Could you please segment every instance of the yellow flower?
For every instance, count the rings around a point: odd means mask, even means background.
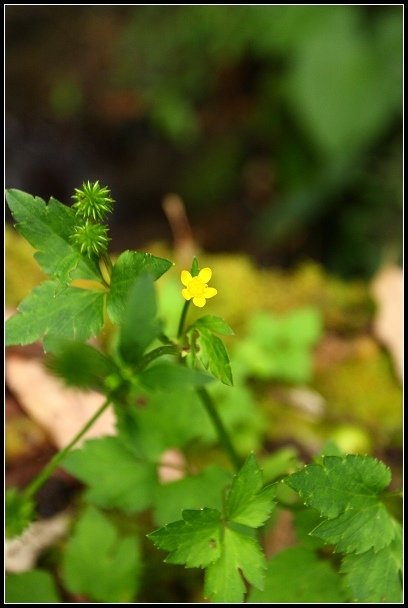
[[[207,267],[202,269],[196,277],[191,276],[190,272],[183,270],[181,273],[181,281],[185,288],[186,289],[182,289],[182,296],[187,300],[193,299],[193,304],[198,307],[204,307],[207,299],[214,297],[217,293],[216,288],[208,287],[207,283],[211,280],[212,273],[211,269]]]

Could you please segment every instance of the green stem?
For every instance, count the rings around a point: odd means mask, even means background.
[[[161,356],[166,355],[176,355],[180,352],[178,346],[171,344],[161,346],[153,350],[148,353],[143,357],[138,365],[139,372],[149,365],[152,361]]]
[[[186,300],[183,307],[181,314],[178,330],[177,335],[178,340],[182,335],[185,321],[188,310],[190,304],[190,300]]]
[[[233,446],[231,440],[215,407],[212,399],[206,389],[198,387],[197,392],[201,399],[205,408],[215,427],[221,442],[227,453],[232,464],[236,471],[239,471],[241,467],[240,459]]]
[[[26,498],[31,498],[51,475],[68,453],[77,443],[91,427],[94,423],[108,407],[111,403],[110,398],[107,398],[100,408],[96,412],[79,432],[71,441],[68,445],[55,455],[39,474],[25,489],[23,493]]]

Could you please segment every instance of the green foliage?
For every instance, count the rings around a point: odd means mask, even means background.
[[[11,538],[20,535],[34,518],[35,507],[32,499],[25,496],[13,487],[6,490],[5,500],[6,522],[5,521],[6,535],[7,538]]]
[[[244,575],[247,580],[258,588],[262,588],[265,569],[265,559],[253,534],[253,529],[261,526],[271,513],[273,506],[274,487],[263,488],[262,474],[252,454],[246,461],[239,473],[234,477],[231,488],[225,501],[224,515],[217,509],[203,508],[199,511],[189,510],[183,511],[183,520],[171,523],[149,535],[156,546],[170,552],[166,560],[170,563],[184,564],[188,567],[197,567],[206,568],[205,587],[205,596],[216,602],[242,602],[245,591],[245,586],[239,571]]]
[[[116,323],[120,322],[129,298],[129,294],[136,278],[143,273],[149,274],[156,280],[172,266],[172,263],[162,258],[159,258],[148,253],[144,253],[133,251],[124,251],[116,261],[113,268],[109,293],[107,301],[107,311],[112,322]]]
[[[64,468],[87,485],[86,497],[92,504],[104,508],[117,508],[127,513],[136,513],[144,510],[152,505],[157,482],[155,464],[150,464],[143,459],[137,457],[131,452],[115,437],[106,437],[86,442],[83,448],[70,452],[64,462]]]
[[[217,466],[210,465],[197,475],[192,475],[171,483],[167,483],[158,487],[155,500],[155,520],[159,526],[163,526],[175,520],[181,516],[183,510],[195,510],[207,507],[220,511],[222,507],[223,491],[226,486],[230,482],[231,476],[227,471]]]
[[[291,547],[275,555],[268,561],[264,588],[263,590],[253,589],[248,598],[248,603],[343,603],[346,599],[342,584],[341,577],[335,571],[328,562],[323,561],[317,557],[315,553],[309,549],[302,547]]]
[[[248,336],[240,344],[236,351],[237,358],[246,368],[248,374],[264,379],[273,378],[295,383],[301,383],[309,381],[312,376],[312,347],[316,344],[322,333],[322,322],[319,311],[315,308],[298,309],[283,316],[261,313],[255,314],[250,320]]]
[[[65,551],[63,563],[63,579],[68,589],[73,593],[82,595],[96,602],[117,603],[132,602],[139,584],[140,564],[140,550],[135,536],[124,536],[120,535],[108,518],[92,507],[88,507],[81,515],[75,526],[74,532],[69,541]]]
[[[5,599],[7,603],[19,603],[24,604],[35,603],[39,604],[50,603],[60,603],[61,599],[57,591],[56,585],[51,575],[47,572],[35,569],[33,570],[17,574],[7,574],[5,582]]]
[[[146,274],[141,274],[135,281],[128,294],[127,300],[124,311],[121,318],[121,326],[119,338],[119,351],[124,361],[130,364],[137,364],[146,349],[159,334],[161,330],[161,326],[156,317],[156,305],[153,278]]]
[[[391,603],[400,603],[402,599],[401,581],[402,567],[402,531],[400,526],[396,526],[396,536],[390,544],[377,552],[373,549],[361,554],[349,554],[344,558],[341,569],[345,576],[347,584],[350,589],[352,601],[356,602]]]
[[[219,316],[209,314],[199,317],[184,329],[189,304],[183,306],[177,332],[164,333],[166,311],[158,305],[154,282],[172,265],[168,260],[140,252],[125,251],[113,265],[106,251],[72,250],[71,238],[77,222],[92,222],[100,218],[96,206],[98,194],[81,216],[52,199],[49,204],[16,190],[7,191],[10,207],[20,230],[37,250],[37,258],[51,278],[35,288],[19,306],[19,312],[7,322],[7,344],[27,344],[42,338],[47,349],[46,365],[70,386],[98,391],[108,396],[104,404],[70,442],[22,492],[10,488],[6,495],[6,536],[19,536],[35,516],[32,497],[60,463],[84,485],[85,508],[57,557],[56,567],[64,591],[94,602],[123,603],[136,601],[142,564],[138,537],[151,529],[151,520],[162,528],[148,535],[155,546],[168,552],[167,563],[205,569],[203,596],[214,602],[241,603],[249,590],[249,602],[283,602],[400,601],[401,527],[387,509],[395,506],[395,493],[385,493],[392,477],[386,465],[368,456],[343,456],[334,443],[329,441],[313,464],[293,473],[300,465],[296,450],[286,445],[271,454],[265,439],[265,415],[255,399],[248,377],[304,382],[311,377],[311,350],[321,335],[322,323],[316,307],[294,310],[281,317],[259,313],[254,317],[248,336],[234,354],[236,386],[232,387],[231,363],[221,336],[233,336],[232,328]],[[296,491],[307,506],[294,509],[293,521],[300,546],[283,551],[267,562],[257,535],[262,527],[275,525],[270,518],[276,497],[283,507],[297,502]],[[58,601],[52,579],[42,571],[7,577],[7,596],[24,603]],[[80,449],[75,447],[97,417],[112,405],[117,427],[114,435],[86,441]],[[102,331],[105,312],[116,325],[114,339],[105,342],[105,350],[85,342]],[[149,546],[145,551],[146,586],[158,576]],[[213,456],[221,460],[220,446],[237,474],[213,462]],[[253,453],[241,463],[252,449],[261,452],[267,475],[262,474]],[[236,276],[226,267],[225,285],[231,284],[236,302]],[[258,294],[259,277],[246,282],[246,293]],[[343,554],[342,562],[329,559],[324,544]],[[289,474],[284,483],[264,486],[264,478],[276,481]],[[190,273],[196,277],[201,267],[194,257]],[[315,283],[309,280],[308,289],[315,295]],[[172,469],[178,481],[166,479]],[[112,510],[107,516],[95,507]],[[110,208],[110,199],[102,210],[104,215]]]
[[[206,369],[222,382],[227,385],[232,386],[233,382],[231,367],[229,357],[226,349],[221,339],[213,334],[214,329],[208,329],[205,321],[201,326],[196,324],[190,327],[188,334],[194,363],[197,358]],[[211,320],[206,322],[210,326],[216,325],[218,332],[220,327],[225,331],[228,326],[224,326],[220,323]]]
[[[19,307],[19,313],[8,320],[6,326],[6,341],[7,345],[18,344],[28,344],[48,336],[55,336],[78,340],[85,340],[100,333],[104,320],[103,316],[106,288],[96,257],[88,255],[88,250],[77,250],[72,244],[72,237],[78,228],[78,220],[73,209],[66,206],[51,198],[48,205],[41,199],[15,189],[11,189],[6,192],[7,200],[18,230],[38,252],[34,255],[44,271],[56,280],[45,282],[35,288]],[[137,277],[143,272],[150,272],[154,278],[158,278],[171,266],[171,262],[148,254],[128,251],[121,255],[112,271],[112,280],[107,300],[107,310],[113,321],[117,321],[125,308],[129,298],[129,293]],[[81,289],[68,284],[74,279],[86,279],[96,281],[100,284],[97,289]]]
[[[389,594],[394,597],[400,567],[398,553],[395,549],[398,545],[400,534],[400,527],[386,509],[381,499],[381,495],[390,483],[391,477],[389,469],[382,463],[370,457],[348,455],[344,457],[334,456],[324,456],[321,460],[321,464],[309,465],[287,478],[286,483],[299,493],[305,504],[318,510],[325,519],[310,532],[328,544],[335,545],[335,551],[348,554],[343,563],[343,570],[348,573],[347,581],[352,590],[353,597],[358,596],[361,601],[371,601],[369,597],[387,595],[385,585],[389,580],[390,584]],[[354,565],[359,572],[365,567],[383,572],[378,587],[374,585],[372,578],[366,579],[363,584],[357,585]]]
[[[67,284],[73,279],[87,279],[101,281],[101,273],[96,260],[82,256],[72,243],[71,238],[77,221],[73,210],[51,197],[48,206],[42,199],[16,189],[8,189],[6,193],[7,202],[16,224],[16,228],[38,252],[34,256],[45,273],[63,283]]]
[[[51,335],[74,340],[84,340],[99,333],[103,325],[103,316],[104,294],[101,290],[91,290],[68,286],[64,287],[55,282],[47,281],[32,290],[31,294],[18,307],[19,312],[6,321],[6,345],[21,344],[30,344]]]
[[[57,339],[53,339],[48,342],[49,353],[46,362],[49,369],[56,375],[62,378],[67,385],[85,389],[96,389],[105,392],[106,388],[106,379],[118,373],[118,369],[112,360],[106,356],[100,351],[87,344],[67,340]]]

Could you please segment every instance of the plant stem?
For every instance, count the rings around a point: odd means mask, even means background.
[[[227,453],[232,464],[237,472],[241,467],[240,459],[233,446],[231,440],[217,411],[210,395],[205,388],[198,388],[197,392],[201,399],[205,408],[215,427],[220,440]]]
[[[25,489],[23,493],[26,498],[31,498],[51,475],[68,453],[84,435],[111,403],[111,399],[107,398],[100,408],[95,413],[85,425],[71,441],[68,445],[55,455],[39,474]]]
[[[166,344],[168,345],[161,346],[153,350],[148,353],[143,357],[138,365],[138,370],[141,371],[154,360],[159,357],[165,355],[177,355],[179,352],[179,347],[173,344]]]
[[[182,335],[184,327],[184,325],[188,309],[190,304],[190,300],[186,300],[183,307],[181,314],[178,330],[177,335],[178,340]]]

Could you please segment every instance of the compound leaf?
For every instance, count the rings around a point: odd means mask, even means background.
[[[18,308],[19,312],[6,321],[6,345],[13,345],[18,344],[22,345],[29,344],[49,336],[56,336],[81,341],[98,334],[103,327],[103,314],[104,292],[97,290],[89,290],[72,287],[62,287],[57,282],[45,281],[33,290],[21,303]]]
[[[70,239],[77,221],[73,210],[52,197],[47,205],[42,199],[16,189],[8,189],[6,195],[8,204],[16,224],[16,228],[38,252],[34,256],[45,273],[67,285],[74,278],[87,279],[101,281],[101,274],[97,260],[84,256],[75,248]]]

